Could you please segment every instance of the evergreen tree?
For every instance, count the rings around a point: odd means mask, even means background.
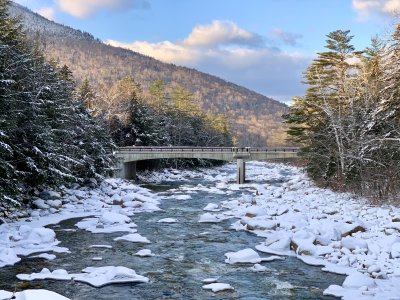
[[[11,18],[9,15],[8,10],[11,0],[0,0],[0,38],[1,42],[10,46],[16,47],[20,48],[25,46],[25,37],[22,31],[22,26],[20,22],[17,18]]]
[[[92,110],[94,107],[94,103],[96,96],[96,95],[91,86],[88,79],[86,78],[83,82],[79,88],[78,93],[78,97],[81,102],[85,105],[87,109]]]
[[[46,63],[44,59],[38,51],[23,43],[23,34],[19,31],[20,26],[17,20],[8,18],[7,11],[8,1],[0,1],[0,76],[0,201],[1,207],[11,204],[19,204],[22,195],[32,187],[47,185],[55,185],[69,180],[80,181],[88,177],[99,177],[110,171],[113,163],[110,152],[113,146],[110,139],[104,131],[89,115],[82,103],[76,100],[76,95],[74,89],[74,82],[68,67],[58,69]]]
[[[164,139],[163,130],[161,127],[157,126],[156,120],[154,117],[154,110],[144,104],[142,91],[140,85],[131,77],[125,77],[116,84],[113,88],[114,93],[113,98],[114,105],[113,114],[110,120],[110,128],[114,141],[120,146],[143,145],[143,146],[160,145]]]
[[[348,100],[346,88],[348,79],[355,75],[353,71],[356,67],[349,63],[349,60],[360,55],[350,43],[352,38],[347,31],[337,30],[327,35],[326,47],[328,51],[320,53],[304,74],[305,84],[309,86],[304,97],[296,97],[289,113],[284,117],[289,125],[288,134],[293,137],[293,142],[301,142],[303,146],[303,153],[309,160],[308,168],[311,174],[316,177],[322,176],[327,180],[334,176],[339,177],[346,173],[346,153],[347,142],[345,128]]]

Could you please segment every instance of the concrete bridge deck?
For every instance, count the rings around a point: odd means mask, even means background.
[[[156,159],[190,158],[205,159],[210,159],[228,161],[232,161],[236,160],[238,166],[237,179],[238,183],[244,183],[245,179],[245,161],[255,160],[260,161],[275,159],[289,159],[298,158],[298,148],[292,147],[261,148],[249,147],[163,147],[120,147],[115,153],[118,160],[117,173],[117,177],[128,179],[134,179],[136,175],[136,161]]]

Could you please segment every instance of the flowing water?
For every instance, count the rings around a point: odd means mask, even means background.
[[[229,229],[232,219],[217,224],[199,223],[199,216],[204,213],[203,208],[210,202],[217,203],[240,196],[247,191],[239,190],[230,195],[209,193],[201,190],[191,194],[192,199],[188,200],[166,199],[162,201],[160,207],[162,211],[134,215],[133,220],[138,226],[138,232],[150,240],[152,244],[141,244],[122,241],[114,242],[113,238],[124,235],[120,233],[106,234],[93,234],[82,230],[65,231],[65,229],[76,229],[75,225],[79,219],[71,219],[51,227],[56,231],[58,239],[63,242],[59,245],[70,248],[71,254],[57,254],[57,258],[51,262],[40,259],[24,259],[14,266],[0,269],[0,289],[13,290],[16,286],[20,288],[41,287],[57,292],[72,299],[249,299],[335,299],[321,294],[331,284],[341,284],[345,277],[323,272],[319,268],[306,265],[295,258],[261,263],[270,270],[256,273],[250,270],[251,264],[230,265],[224,262],[224,253],[253,247],[264,240],[247,232],[238,232]],[[110,285],[100,288],[95,288],[85,284],[76,282],[47,280],[43,281],[34,281],[27,284],[19,282],[14,275],[21,273],[39,272],[44,266],[51,270],[62,268],[71,273],[78,272],[89,266],[108,266],[106,265],[125,266],[133,269],[139,274],[149,277],[151,283]],[[187,182],[175,182],[170,188],[163,185],[158,185],[153,189],[164,195],[178,195],[180,186],[195,186],[199,184],[206,186],[215,186],[212,182],[197,178]],[[217,277],[219,282],[228,283],[236,290],[215,293],[202,289],[202,279]],[[150,249],[156,256],[143,258],[132,255],[143,248]],[[161,218],[175,218],[179,222],[174,224],[157,223]],[[94,244],[111,244],[113,249],[89,248]],[[102,257],[103,261],[93,261],[92,257]]]

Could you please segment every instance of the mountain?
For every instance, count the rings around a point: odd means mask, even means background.
[[[33,39],[41,45],[47,58],[58,61],[60,65],[68,64],[79,84],[86,77],[93,85],[105,88],[116,81],[126,76],[130,75],[146,89],[153,81],[161,79],[168,84],[178,84],[193,92],[195,98],[204,110],[217,114],[224,114],[228,119],[233,134],[237,140],[239,145],[248,146],[272,146],[284,145],[286,136],[285,129],[281,116],[288,111],[288,107],[284,104],[243,87],[234,84],[212,75],[197,71],[197,70],[165,63],[144,55],[126,49],[118,48],[105,44],[88,33],[53,22],[13,2],[10,8],[10,14],[14,16],[20,16],[28,36]]]

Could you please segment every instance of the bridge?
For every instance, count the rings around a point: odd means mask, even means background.
[[[118,162],[116,176],[125,179],[136,179],[136,162],[142,160],[163,159],[186,158],[191,159],[195,158],[200,159],[207,159],[227,161],[237,161],[237,183],[241,184],[245,182],[245,162],[253,160],[261,161],[279,159],[291,159],[298,158],[298,148],[292,147],[265,148],[243,147],[154,147],[139,147],[134,146],[130,147],[119,147],[115,153]]]

